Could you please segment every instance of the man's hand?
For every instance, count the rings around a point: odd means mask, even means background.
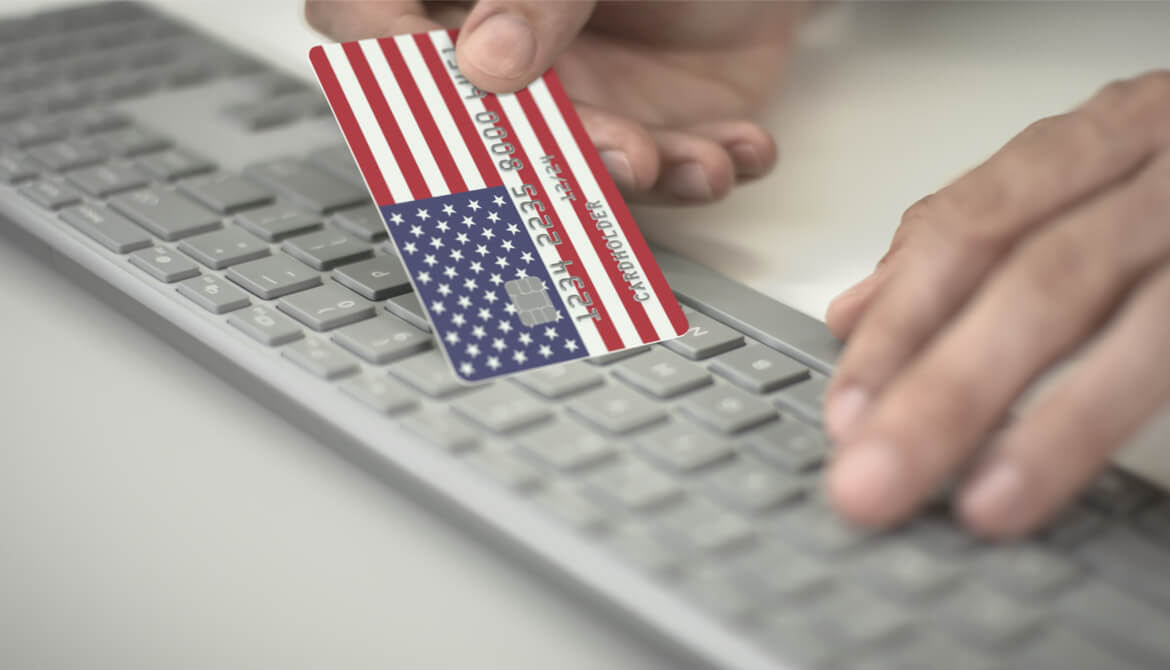
[[[737,180],[766,174],[776,160],[776,149],[768,132],[746,119],[774,89],[790,36],[802,8],[799,3],[720,2],[597,3],[593,0],[480,0],[476,3],[400,1],[306,0],[306,16],[313,26],[339,41],[461,27],[456,54],[460,69],[479,89],[507,93],[527,85],[555,63],[558,73],[612,176],[628,198],[702,203],[725,196]]]
[[[828,482],[838,509],[857,522],[881,527],[905,518],[966,464],[983,437],[997,427],[1021,392],[1048,366],[1087,344],[1071,370],[982,453],[959,489],[958,512],[973,529],[993,537],[1015,536],[1031,530],[1069,500],[1089,480],[1118,446],[1170,397],[1170,70],[1112,84],[1075,111],[1034,123],[981,166],[907,210],[889,252],[872,275],[833,301],[827,318],[832,331],[849,341],[827,396],[826,425],[840,444]]]

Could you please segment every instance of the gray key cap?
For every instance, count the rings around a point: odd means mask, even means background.
[[[67,177],[70,182],[88,194],[97,197],[105,197],[124,191],[145,186],[149,180],[147,176],[131,166],[114,164],[115,165],[99,165],[70,172]]]
[[[681,498],[682,490],[672,479],[637,462],[625,462],[604,469],[590,476],[587,491],[592,498],[604,504],[634,511],[640,511],[654,508]]]
[[[430,323],[416,293],[411,292],[395,296],[390,298],[385,305],[385,309],[415,326],[427,332],[431,331]]]
[[[20,186],[19,191],[25,196],[39,205],[49,209],[59,209],[79,202],[82,194],[66,184],[44,180],[38,180]]]
[[[878,547],[866,553],[852,569],[857,579],[879,593],[905,602],[919,602],[930,597],[939,595],[956,586],[961,574],[960,568],[953,562],[939,558],[910,546],[889,543]]]
[[[35,177],[40,171],[40,167],[25,154],[21,153],[7,153],[0,156],[0,180],[9,183],[13,183]]]
[[[300,326],[290,319],[268,306],[257,305],[228,317],[228,323],[245,333],[255,340],[268,346],[278,346],[299,339],[304,336]]]
[[[713,569],[706,569],[688,575],[679,587],[684,596],[695,603],[701,609],[721,619],[735,620],[746,619],[757,608],[757,603],[752,594],[744,590],[724,573]]]
[[[216,269],[222,269],[229,266],[267,256],[269,252],[268,245],[237,227],[229,227],[224,229],[187,238],[179,243],[178,249],[204,265]]]
[[[244,292],[228,282],[212,275],[204,275],[181,282],[177,287],[178,292],[194,302],[205,310],[217,314],[222,314],[246,307],[250,304],[250,300]]]
[[[382,255],[366,260],[340,267],[332,273],[335,280],[371,300],[381,300],[408,292],[411,287],[403,264],[397,257]]]
[[[1115,467],[1101,474],[1091,483],[1084,496],[1088,503],[1110,514],[1125,515],[1131,514],[1148,505],[1159,498],[1159,493],[1154,487]]]
[[[125,253],[150,246],[152,241],[140,228],[120,215],[102,206],[83,204],[62,211],[61,218],[67,223],[111,251],[118,253]]]
[[[1061,512],[1041,530],[1041,535],[1047,540],[1058,547],[1073,547],[1095,537],[1106,529],[1109,525],[1104,514],[1081,503],[1074,502]]]
[[[129,256],[130,263],[161,281],[171,283],[199,275],[199,269],[194,263],[181,255],[165,247],[160,246],[138,250]]]
[[[903,528],[901,532],[906,539],[921,548],[932,553],[947,556],[963,555],[973,548],[976,542],[974,538],[962,530],[955,521],[944,514],[923,513]]]
[[[679,406],[680,410],[699,421],[721,432],[734,433],[776,418],[777,414],[775,409],[759,398],[749,395],[737,388],[725,385],[718,385],[687,395]]]
[[[747,390],[757,393],[770,392],[809,377],[809,372],[806,367],[762,345],[752,344],[727,352],[717,357],[712,361],[711,370]]]
[[[849,526],[832,511],[817,504],[807,504],[781,516],[773,528],[774,535],[779,541],[796,546],[819,556],[831,556],[844,554],[857,549],[867,542],[871,535],[865,531]]]
[[[547,419],[551,414],[549,410],[543,403],[516,386],[508,385],[496,385],[478,389],[463,395],[452,401],[452,408],[473,421],[495,432],[506,433]]]
[[[593,365],[602,366],[611,364],[637,355],[646,353],[651,350],[649,346],[644,346],[640,347],[635,347],[623,350],[617,351],[607,354],[590,358],[585,361]]]
[[[535,498],[534,503],[538,508],[574,528],[580,530],[589,531],[596,530],[604,526],[606,521],[606,514],[592,503],[574,492],[563,488],[554,488],[545,491]]]
[[[106,154],[122,157],[129,157],[169,148],[172,144],[170,140],[156,133],[139,128],[129,127],[101,133],[93,136]]]
[[[392,379],[380,376],[376,377],[365,375],[348,380],[341,385],[343,391],[379,413],[390,415],[397,414],[413,408],[418,404],[414,392]]]
[[[666,416],[663,408],[632,390],[616,386],[607,385],[577,397],[569,405],[570,410],[585,420],[613,433],[626,433],[661,420]]]
[[[444,450],[453,451],[465,450],[474,446],[478,440],[476,430],[446,408],[437,410],[428,410],[411,414],[403,420],[403,426],[427,442]]]
[[[769,620],[762,625],[761,634],[767,646],[774,651],[777,656],[789,662],[790,667],[809,668],[821,668],[836,654],[840,654],[840,649],[807,620],[786,614]]]
[[[934,610],[938,623],[957,637],[975,646],[989,648],[1002,648],[1016,644],[1039,631],[1041,617],[1032,608],[1007,598],[983,587],[969,584],[950,594],[940,608]]]
[[[1080,546],[1076,551],[1077,557],[1093,569],[1099,577],[1139,598],[1144,599],[1170,613],[1170,573],[1166,570],[1170,562],[1170,550],[1129,528],[1116,526],[1104,532],[1097,538]]]
[[[373,255],[373,250],[369,245],[343,232],[329,228],[320,231],[299,236],[285,241],[282,248],[295,257],[318,270],[329,270],[339,265],[367,258]]]
[[[1167,621],[1165,613],[1132,596],[1104,583],[1089,581],[1082,587],[1072,589],[1059,598],[1053,606],[1057,616],[1071,627],[1081,630],[1117,651],[1143,661],[1153,667],[1165,667],[1170,655],[1170,638],[1167,634]]]
[[[743,336],[739,333],[707,316],[689,311],[687,315],[690,326],[686,334],[678,338],[663,342],[663,346],[681,355],[694,360],[704,359],[729,350],[742,346],[744,342]]]
[[[228,172],[191,178],[180,183],[180,190],[220,213],[227,213],[246,208],[266,204],[272,201],[273,196],[270,191],[243,177]]]
[[[704,368],[656,346],[647,354],[634,357],[613,366],[614,373],[617,377],[630,384],[660,398],[672,397],[711,383],[711,378]]]
[[[34,147],[28,150],[28,155],[52,171],[61,171],[102,162],[107,157],[99,145],[85,138],[71,138]]]
[[[468,387],[459,381],[440,352],[432,350],[418,355],[409,357],[390,366],[390,373],[432,397],[443,397]]]
[[[320,274],[296,260],[283,254],[277,255],[233,266],[226,273],[227,278],[263,299],[269,300],[317,286],[321,283]]]
[[[372,317],[375,313],[374,305],[352,292],[334,284],[326,284],[322,286],[284,297],[277,303],[277,308],[284,312],[303,324],[317,331],[325,331]]]
[[[139,159],[137,163],[143,170],[154,177],[170,181],[214,170],[214,164],[198,155],[183,149],[172,149],[147,155]]]
[[[567,472],[575,472],[610,459],[616,452],[609,439],[587,430],[578,424],[567,420],[558,420],[539,427],[535,430],[527,432],[519,439],[520,449],[535,460],[554,469]],[[496,389],[487,389],[489,393]],[[516,393],[524,393],[516,389]]]
[[[741,580],[752,588],[761,590],[769,596],[782,601],[791,601],[801,599],[823,591],[831,585],[833,574],[823,563],[813,560],[785,547],[771,546],[762,553],[754,556],[740,566]]]
[[[348,182],[308,164],[292,159],[278,159],[252,166],[246,170],[247,174],[274,188],[292,201],[322,213],[369,202],[369,197],[365,188]]]
[[[220,220],[217,215],[176,192],[157,188],[152,188],[115,196],[109,201],[112,208],[120,212],[144,227],[150,232],[169,241],[215,229],[220,226]]]
[[[850,588],[837,588],[816,602],[813,616],[814,626],[840,648],[854,648],[888,643],[909,633],[910,623],[908,616],[897,609],[872,597]]]
[[[500,451],[479,451],[468,456],[466,460],[467,464],[480,473],[504,487],[514,491],[523,492],[530,491],[538,487],[541,481],[539,472],[534,468],[514,455]]]
[[[719,469],[707,479],[707,488],[713,496],[736,508],[749,513],[756,513],[795,501],[803,496],[806,486],[798,480],[759,464],[748,462],[740,462]]]
[[[1053,594],[1079,580],[1082,572],[1079,567],[1064,557],[1037,546],[1028,544],[992,547],[981,552],[976,563],[977,572],[989,583],[1007,595],[1027,599],[1031,599]]]
[[[940,635],[923,632],[918,632],[903,644],[896,646],[888,656],[880,657],[871,653],[861,657],[861,663],[841,665],[842,670],[1001,670],[1003,666],[995,660],[968,651],[955,642]],[[1030,666],[1025,666],[1017,670],[1035,670]]]
[[[344,348],[356,354],[369,363],[384,364],[425,350],[432,346],[432,338],[402,320],[387,314],[380,314],[374,317],[339,329],[332,336],[332,340]]]
[[[562,398],[601,384],[603,380],[599,374],[581,362],[570,362],[563,364],[539,368],[516,376],[512,380],[547,398],[553,399]]]
[[[316,165],[355,185],[364,185],[360,171],[347,146],[343,145],[337,145],[317,150],[310,154],[310,160]]]
[[[828,439],[816,429],[796,421],[783,420],[771,423],[747,435],[747,444],[750,450],[766,462],[792,472],[805,472],[820,467],[827,457],[829,446]]]
[[[793,413],[806,420],[815,424],[820,424],[827,378],[819,375],[814,375],[809,379],[786,388],[776,395],[774,400],[779,408]]]
[[[356,359],[336,346],[324,340],[312,338],[294,342],[281,350],[282,355],[316,376],[328,380],[334,379],[358,372],[359,368]]]
[[[677,422],[670,422],[665,425],[645,433],[637,442],[638,449],[656,464],[681,473],[693,471],[731,457],[734,453],[730,445],[719,437],[713,436],[692,426]]]
[[[1081,636],[1057,629],[1049,629],[1039,638],[1006,661],[1005,666],[1014,670],[1139,670],[1139,666],[1131,663],[1099,646]]]
[[[62,138],[67,134],[68,123],[59,117],[51,116],[50,117],[30,118],[0,126],[0,144],[6,144],[17,147],[28,147]]]
[[[347,209],[338,212],[333,216],[333,220],[339,227],[368,242],[375,242],[387,238],[387,232],[380,212],[372,203],[360,207]]]
[[[657,574],[667,574],[675,572],[681,563],[681,559],[669,548],[656,538],[644,531],[630,529],[620,531],[608,539],[607,544],[613,551],[636,567],[644,571]]]
[[[235,219],[240,225],[269,242],[279,241],[292,235],[320,228],[322,224],[320,216],[284,203],[275,204],[239,212]]]
[[[691,500],[672,509],[656,521],[663,538],[681,551],[696,553],[709,553],[726,552],[747,547],[755,541],[755,535],[751,526],[741,518],[709,503],[698,500]]]

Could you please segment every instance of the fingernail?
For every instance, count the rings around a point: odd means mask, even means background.
[[[845,436],[855,424],[869,403],[870,395],[863,389],[856,386],[851,386],[831,396],[825,409],[825,424],[830,434],[836,437]]]
[[[508,12],[502,12],[493,15],[473,30],[462,45],[466,56],[475,67],[490,75],[501,78],[514,78],[526,72],[535,58],[536,44],[532,29],[526,20],[518,15]]]
[[[614,149],[607,149],[600,152],[600,156],[603,163],[618,185],[627,188],[633,188],[635,184],[632,169],[627,155],[625,151]]]
[[[903,493],[905,474],[900,453],[887,443],[877,441],[860,443],[841,452],[830,474],[830,484],[834,496],[848,501],[847,506],[862,513],[872,513],[888,506]]]
[[[982,520],[1003,519],[1019,513],[1024,503],[1028,491],[1023,471],[1016,465],[1007,461],[1001,461],[988,466],[965,491],[960,502],[962,514],[965,518]]]
[[[698,162],[687,162],[670,169],[663,178],[663,185],[666,191],[679,199],[696,201],[707,200],[713,196],[713,192],[705,171]]]
[[[737,167],[737,173],[753,175],[759,174],[767,170],[767,166],[763,155],[756,146],[750,143],[742,142],[733,145],[728,149]]]

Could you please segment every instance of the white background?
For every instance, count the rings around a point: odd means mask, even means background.
[[[355,468],[0,239],[0,640],[0,668],[558,668],[678,668],[647,644]],[[1030,121],[1069,108],[1110,79],[1170,64],[1170,4],[875,4],[830,7],[810,25],[786,88],[765,115],[783,145],[780,169],[713,208],[635,212],[649,236],[819,317],[831,296],[865,273],[880,255],[903,207],[982,158]],[[316,39],[302,24],[296,0],[172,0],[164,4],[255,52],[308,76],[307,49]],[[3,11],[53,3],[3,0]]]

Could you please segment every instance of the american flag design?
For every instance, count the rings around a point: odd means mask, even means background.
[[[687,320],[552,69],[524,90],[500,96],[478,90],[457,71],[454,53],[455,30],[314,46],[309,56],[334,113],[450,364],[461,379],[473,382],[551,364],[604,354],[683,335]]]

